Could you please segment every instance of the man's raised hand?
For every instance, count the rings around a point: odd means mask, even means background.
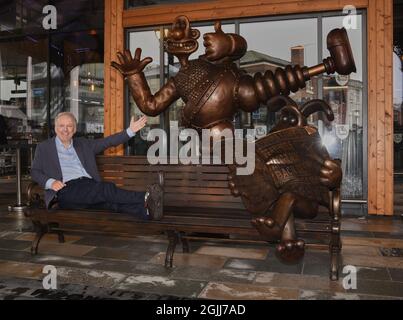
[[[148,120],[146,116],[142,116],[139,120],[135,120],[135,117],[133,116],[132,115],[130,125],[130,129],[135,133],[143,128],[146,124],[147,120]]]

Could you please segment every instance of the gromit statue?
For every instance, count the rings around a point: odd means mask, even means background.
[[[236,175],[236,165],[229,165],[229,186],[233,195],[241,197],[246,208],[252,215],[252,223],[263,238],[269,241],[279,242],[276,248],[276,254],[280,260],[290,263],[296,263],[304,256],[305,244],[303,240],[297,238],[294,222],[294,217],[311,219],[317,216],[320,205],[328,208],[330,213],[334,201],[338,201],[336,193],[339,191],[342,175],[338,162],[331,159],[326,149],[323,145],[317,129],[307,124],[306,118],[313,113],[322,111],[330,122],[334,119],[333,111],[325,101],[316,99],[305,103],[301,108],[289,97],[279,96],[274,98],[269,102],[275,110],[281,111],[280,121],[271,129],[268,135],[255,141],[256,159],[254,174],[241,176]]]

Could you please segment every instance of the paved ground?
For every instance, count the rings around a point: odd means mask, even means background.
[[[7,212],[5,203],[14,202],[3,194],[0,198],[0,239],[0,299],[153,299],[255,299],[403,299],[403,222],[399,217],[389,218],[380,217],[370,218],[344,218],[342,223],[343,265],[353,265],[358,269],[356,289],[344,289],[342,281],[333,282],[328,279],[329,257],[327,252],[308,248],[303,261],[297,265],[282,265],[274,256],[272,246],[253,244],[236,244],[204,242],[192,242],[190,254],[175,253],[173,269],[165,269],[163,265],[167,240],[162,237],[115,238],[85,235],[66,235],[66,244],[59,244],[53,234],[42,239],[39,256],[31,256],[29,249],[33,236],[31,224],[22,215]],[[42,271],[45,265],[54,265],[57,270],[57,290],[44,290],[42,283],[45,275]]]

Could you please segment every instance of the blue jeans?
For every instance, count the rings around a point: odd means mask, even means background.
[[[63,209],[100,209],[132,214],[141,219],[148,219],[147,211],[144,206],[144,200],[145,192],[138,192],[125,190],[117,187],[114,183],[108,182],[98,182],[92,179],[83,177],[78,179],[72,180],[67,182],[65,187],[57,192],[57,198],[59,203],[59,207]]]

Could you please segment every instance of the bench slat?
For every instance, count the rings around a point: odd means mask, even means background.
[[[189,187],[224,188],[228,189],[228,181],[205,181],[189,180],[173,179],[171,180],[165,180],[165,186],[177,187],[175,186]],[[126,186],[142,186],[144,191],[146,186],[147,186],[151,183],[157,183],[157,176],[153,177],[150,177],[142,179],[130,179],[105,177],[102,178],[107,181]]]
[[[236,199],[240,199],[233,197],[228,188],[210,188],[208,187],[204,188],[200,187],[176,186],[165,186],[164,190],[166,194],[172,193],[173,194],[187,194],[210,195],[224,195]],[[127,190],[138,191],[144,191],[147,185],[148,184],[140,185],[129,185],[117,183],[122,188]],[[239,200],[233,200],[237,202]]]
[[[121,171],[123,170],[127,172],[156,172],[160,171],[169,172],[186,172],[209,173],[228,173],[228,168],[224,165],[208,165],[205,167],[201,166],[187,165],[180,166],[176,165],[134,165],[128,164],[117,163],[113,164],[98,164],[98,171]]]
[[[180,172],[164,172],[164,176],[165,180],[174,180],[181,179],[203,181],[203,180],[214,181],[228,181],[228,175],[225,173],[204,173]],[[149,172],[143,172],[113,171],[103,171],[101,175],[105,177],[113,177],[132,178],[137,179],[135,178],[143,179],[148,177],[152,179]],[[151,176],[158,176],[157,172]]]

